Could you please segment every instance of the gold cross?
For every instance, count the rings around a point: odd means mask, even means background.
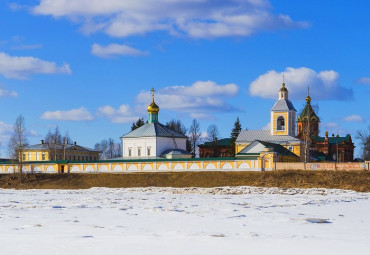
[[[152,92],[152,99],[154,102],[154,94],[156,91],[153,87],[150,91]]]

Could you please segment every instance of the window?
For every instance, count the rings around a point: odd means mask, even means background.
[[[76,160],[76,156],[74,154],[73,158],[74,162]]]
[[[293,146],[289,146],[288,149],[291,151],[293,151]]]
[[[86,160],[85,159],[84,155],[83,157],[82,155],[82,161]]]
[[[80,156],[78,156],[78,161],[80,161]]]
[[[28,160],[32,160],[31,153],[28,153]]]
[[[90,161],[92,161],[92,156],[90,156]]]
[[[132,148],[128,148],[128,156],[131,157],[132,155]]]
[[[147,156],[150,156],[151,152],[151,147],[147,147]]]
[[[285,130],[285,120],[283,116],[279,116],[277,119],[277,130]]]
[[[138,155],[140,158],[141,154],[141,147],[138,147]]]
[[[26,155],[27,154],[23,153],[22,160],[26,160]]]
[[[45,158],[45,153],[42,153],[42,159],[44,162]]]

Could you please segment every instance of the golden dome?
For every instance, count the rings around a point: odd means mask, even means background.
[[[158,113],[160,109],[153,100],[151,104],[147,107],[147,111],[150,113]]]
[[[280,87],[280,91],[288,91],[285,86],[285,83],[283,83],[281,89]]]
[[[311,97],[308,95],[306,98],[306,102],[309,103],[311,102]]]

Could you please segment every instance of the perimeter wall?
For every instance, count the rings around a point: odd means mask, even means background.
[[[31,162],[23,164],[23,172],[28,173],[115,173],[138,172],[158,172],[181,171],[262,171],[285,170],[326,170],[330,171],[343,170],[370,170],[370,161],[364,162],[338,163],[320,163],[280,162],[274,162],[271,160],[256,159],[258,160],[244,160],[221,158],[215,159],[206,159],[162,160],[158,159],[154,160],[122,161],[108,161],[86,162],[70,162],[66,161],[60,162]],[[19,172],[17,164],[0,163],[0,174],[10,174],[15,172]]]

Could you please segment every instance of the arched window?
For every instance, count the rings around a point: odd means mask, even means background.
[[[285,130],[285,120],[283,116],[279,116],[277,119],[277,130]]]

